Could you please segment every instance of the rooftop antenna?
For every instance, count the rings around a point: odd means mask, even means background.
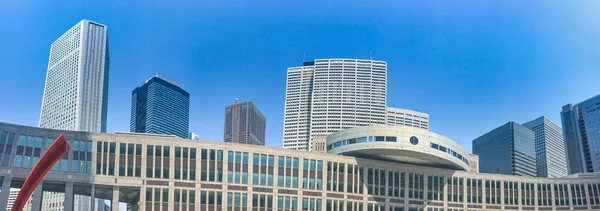
[[[303,55],[303,64],[305,62],[306,56],[306,52],[304,52]]]
[[[370,60],[372,60],[373,53],[373,49],[371,49],[370,52]]]

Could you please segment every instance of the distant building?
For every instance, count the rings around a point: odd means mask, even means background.
[[[226,107],[225,111],[224,134],[224,142],[242,143],[246,144],[261,145],[265,146],[266,118],[258,109],[253,102],[242,102],[238,103],[237,98],[235,103]]]
[[[567,154],[567,164],[569,174],[584,172],[600,172],[600,94],[575,105],[569,104],[563,106],[561,114],[563,128],[563,132]]]
[[[406,109],[395,108],[391,107],[386,107],[386,124],[391,126],[400,125],[429,130],[429,114]]]
[[[132,91],[131,118],[130,127],[130,132],[142,133],[159,134],[174,135],[183,138],[187,138],[189,129],[189,93],[181,88],[181,86],[159,75],[155,75],[146,81],[144,85],[136,88]]]
[[[532,130],[535,134],[535,145],[536,155],[537,177],[544,177],[557,178],[567,176],[568,172],[567,170],[565,146],[564,140],[561,128],[550,120],[543,116],[522,125]]]
[[[200,139],[199,135],[193,132],[190,132],[188,136],[188,139],[193,140],[200,140]]]
[[[509,122],[481,136],[473,141],[473,154],[479,155],[479,171],[483,173],[493,173],[536,177],[536,169],[535,138],[535,133],[529,129],[521,125],[514,122]]]

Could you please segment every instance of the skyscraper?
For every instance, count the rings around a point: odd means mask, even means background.
[[[109,54],[107,26],[99,23],[87,20],[82,20],[54,41],[51,46],[40,116],[39,126],[43,128],[59,129],[64,130],[94,132],[106,132],[109,71]],[[41,210],[64,210],[63,205],[65,198],[63,193],[48,192],[44,194],[44,199],[41,205]],[[75,195],[73,203],[77,206],[84,207],[85,211],[90,209],[90,197]],[[96,200],[96,204],[104,204],[104,200]]]
[[[258,109],[253,102],[245,102],[237,103],[237,98],[235,103],[226,107],[225,112],[224,135],[224,142],[229,142],[259,145],[265,145],[266,118]]]
[[[51,47],[43,98],[40,115],[39,126],[45,128],[93,132],[105,132],[106,128],[109,66],[109,57],[107,27],[102,24],[86,20],[82,20],[53,42]]]
[[[521,125],[514,122],[509,122],[473,140],[473,153],[479,156],[479,172],[486,173],[494,173],[536,177],[535,133],[529,129]]]
[[[535,134],[535,147],[536,155],[537,177],[545,177],[556,178],[565,176],[569,173],[567,171],[565,146],[562,131],[562,129],[544,116],[543,116],[522,125],[532,130]]]
[[[569,174],[584,172],[600,172],[600,94],[575,105],[569,104],[563,106],[561,114],[563,128],[563,132],[567,155],[567,163]]]
[[[146,81],[144,85],[136,88],[132,91],[131,118],[130,132],[173,135],[183,138],[187,138],[189,129],[189,93],[182,89],[181,86],[159,75],[155,75]]]
[[[284,134],[283,147],[298,150],[309,150],[310,146],[311,135],[326,135],[344,129],[361,126],[385,124],[386,118],[387,63],[383,61],[350,59],[317,59],[311,62],[306,62],[300,67],[290,67],[287,72],[286,95],[284,118]]]

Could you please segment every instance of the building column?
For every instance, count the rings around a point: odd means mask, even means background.
[[[114,186],[113,189],[112,194],[111,207],[111,211],[119,211],[119,192],[120,194],[119,188],[118,186]]]
[[[583,185],[584,187],[584,191],[586,194],[586,198],[587,202],[588,210],[591,210],[591,206],[592,202],[591,201],[590,194],[592,190],[588,189],[588,185]]]
[[[138,202],[137,206],[138,210],[142,210],[145,211],[146,209],[146,189],[143,185],[141,188],[140,186],[140,191],[138,195]]]
[[[41,207],[43,198],[43,181],[38,184],[38,185],[35,189],[31,197],[32,199],[32,204],[31,211],[41,211]]]
[[[95,210],[96,206],[98,205],[96,205],[95,192],[95,185],[92,184],[90,193],[90,206],[91,210]],[[100,210],[98,211],[102,211],[104,210]]]
[[[11,178],[7,176],[3,177],[2,186],[0,190],[0,210],[6,210],[7,205],[8,203],[8,199],[10,191],[11,186],[12,178]]]
[[[65,193],[64,198],[65,196],[64,206],[64,210],[67,211],[73,211],[74,207],[74,199],[73,186],[73,182],[66,182],[65,187]]]

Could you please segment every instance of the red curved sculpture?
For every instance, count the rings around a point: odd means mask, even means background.
[[[50,147],[46,150],[32,170],[25,181],[15,201],[11,211],[21,211],[30,196],[36,187],[42,180],[43,178],[56,162],[67,153],[70,149],[70,147],[63,135],[64,134],[60,134],[55,140]]]

